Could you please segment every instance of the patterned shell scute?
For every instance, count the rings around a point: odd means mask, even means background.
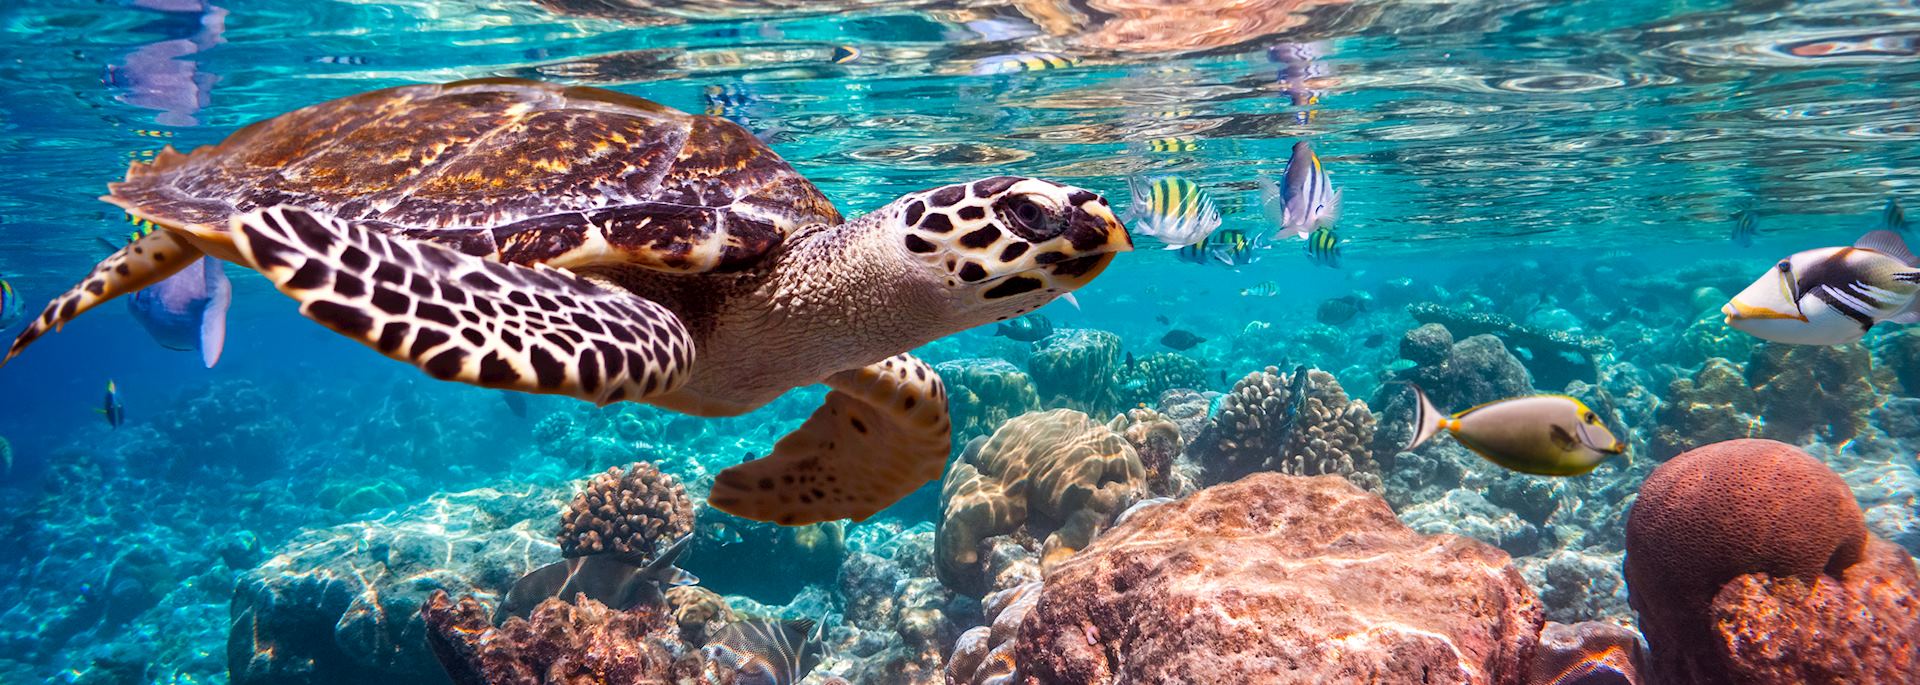
[[[839,224],[842,218],[823,195],[762,142],[726,119],[686,114],[637,97],[600,89],[557,86],[515,78],[390,88],[318,104],[245,127],[220,144],[185,155],[170,151],[130,169],[127,180],[113,185],[108,200],[158,224],[222,226],[234,215],[283,203],[320,211],[385,232],[440,243],[467,253],[517,264],[545,263],[565,267],[628,264],[679,272],[739,269],[755,263],[787,235],[806,224]]]

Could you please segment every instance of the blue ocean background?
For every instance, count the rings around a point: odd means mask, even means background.
[[[1622,395],[1617,415],[1642,465],[1604,468],[1575,489],[1596,492],[1643,477],[1669,388],[1718,356],[1744,366],[1755,345],[1691,298],[1703,287],[1727,296],[1793,251],[1848,243],[1876,226],[1889,198],[1920,210],[1920,13],[1914,2],[1402,2],[1240,2],[1234,21],[1177,24],[1178,10],[1072,9],[1063,21],[1028,21],[1012,3],[795,3],[787,10],[734,2],[590,3],[622,18],[570,14],[565,3],[320,0],[53,0],[0,6],[0,159],[0,274],[24,296],[29,314],[84,275],[130,227],[120,210],[97,200],[128,166],[167,144],[186,151],[283,111],[382,87],[507,75],[613,88],[687,111],[727,116],[755,131],[851,217],[930,186],[1002,174],[1034,175],[1094,189],[1124,208],[1129,175],[1180,174],[1210,190],[1229,228],[1266,232],[1254,178],[1281,177],[1293,142],[1310,139],[1343,197],[1340,268],[1312,264],[1299,240],[1275,245],[1241,268],[1185,263],[1145,239],[1068,305],[1041,310],[1054,328],[1108,330],[1136,358],[1173,352],[1159,340],[1175,328],[1207,339],[1189,351],[1216,393],[1265,366],[1319,368],[1380,411],[1416,302],[1503,315],[1528,326],[1609,340],[1604,373],[1584,380]],[[521,417],[495,391],[435,382],[306,320],[256,273],[229,266],[235,289],[225,354],[215,368],[153,344],[118,300],[89,313],[0,369],[0,431],[12,452],[0,496],[0,682],[229,682],[229,614],[237,582],[307,532],[447,510],[448,493],[535,491],[526,519],[549,515],[580,478],[643,458],[693,484],[768,447],[812,412],[824,391],[804,388],[746,417],[702,421],[634,405],[599,408],[569,399],[531,396]],[[1919,332],[1888,325],[1860,344],[1870,375],[1825,380],[1873,387],[1859,435],[1811,432],[1801,446],[1881,491],[1862,500],[1876,533],[1920,551],[1920,434],[1901,433],[1920,416]],[[831,603],[839,557],[939,521],[938,482],[870,522],[845,527],[839,548],[796,552],[754,528],[703,534],[690,567],[712,585],[770,607]],[[984,329],[956,333],[917,352],[931,362],[997,357],[1022,366],[1034,347]],[[1317,105],[1292,106],[1267,48],[1280,43],[1319,43]],[[1327,324],[1322,303],[1354,295],[1373,301],[1356,317]],[[1760,232],[1748,247],[1728,239],[1739,210],[1758,215]],[[116,428],[96,412],[110,379],[127,414]],[[1551,531],[1542,543],[1491,539],[1521,558],[1555,549]],[[1071,58],[1060,68],[1005,67],[1034,54]],[[1581,614],[1624,615],[1620,602],[1597,601]],[[1537,525],[1597,531],[1600,518]],[[1274,296],[1241,294],[1271,282]]]

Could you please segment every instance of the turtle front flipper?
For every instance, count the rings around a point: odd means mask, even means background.
[[[103,302],[135,292],[166,279],[202,257],[203,253],[179,234],[166,230],[155,230],[129,243],[100,262],[86,278],[48,304],[14,341],[1,365],[11,360],[44,334],[60,330],[66,323]]]
[[[824,403],[799,429],[778,441],[771,455],[728,468],[717,475],[708,500],[714,507],[741,517],[793,526],[845,518],[862,521],[941,475],[949,453],[951,428],[943,382],[929,364],[903,353],[864,368],[837,373],[825,381],[832,390]]]
[[[670,310],[626,291],[605,287],[558,268],[501,264],[434,244],[391,235],[330,216],[286,205],[234,217],[228,230],[239,254],[282,292],[300,301],[302,314],[399,360],[414,364],[436,378],[500,389],[572,396],[602,404],[666,394],[687,380],[695,357],[690,333]]]

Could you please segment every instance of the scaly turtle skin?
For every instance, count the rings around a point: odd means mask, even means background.
[[[792,525],[842,518],[864,519],[942,473],[950,434],[943,387],[931,368],[905,351],[950,333],[1029,312],[1095,278],[1132,241],[1103,199],[1091,192],[1036,179],[999,177],[912,193],[865,216],[846,222],[820,193],[752,135],[722,118],[688,115],[645,100],[604,90],[492,79],[386,89],[316,105],[242,128],[221,144],[184,155],[167,149],[150,164],[135,164],[105,199],[161,228],[107,257],[86,279],[48,305],[14,343],[6,359],[95,305],[162,280],[204,254],[255,269],[300,303],[302,314],[437,378],[508,390],[573,396],[595,402],[638,401],[700,416],[737,416],[804,384],[824,383],[832,389],[820,410],[765,457],[722,471],[709,497],[714,506],[742,516]]]

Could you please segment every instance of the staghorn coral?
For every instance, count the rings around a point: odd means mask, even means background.
[[[1380,469],[1371,456],[1376,421],[1364,402],[1350,400],[1333,375],[1317,370],[1308,371],[1299,409],[1293,407],[1294,372],[1282,376],[1274,366],[1242,378],[1220,403],[1217,416],[1195,440],[1188,456],[1202,467],[1206,484],[1230,481],[1257,471],[1274,471],[1295,475],[1340,475],[1373,492],[1382,491]]]
[[[1814,640],[1804,629],[1818,629],[1818,623],[1801,626],[1769,619],[1763,611],[1735,621],[1723,616],[1723,600],[1737,579],[1758,575],[1734,591],[1747,597],[1739,602],[1766,604],[1757,596],[1771,594],[1772,580],[1797,579],[1800,588],[1780,587],[1785,595],[1806,597],[1806,587],[1837,579],[1861,560],[1872,538],[1848,485],[1825,464],[1790,445],[1769,440],[1744,439],[1713,444],[1684,453],[1664,463],[1647,478],[1627,519],[1625,572],[1631,606],[1638,612],[1653,653],[1651,668],[1664,681],[1701,683],[1754,682],[1728,670],[1730,650],[1744,650],[1736,636],[1769,634],[1782,641]],[[1883,607],[1899,615],[1871,616],[1849,623],[1857,627],[1896,624],[1917,632],[1914,601]],[[1828,635],[1824,640],[1872,639],[1872,635]],[[1912,562],[1901,553],[1907,581],[1913,579]],[[1920,632],[1906,633],[1909,645],[1920,647]],[[1912,582],[1901,593],[1912,595]]]
[[[1043,407],[1073,407],[1092,415],[1105,416],[1118,410],[1120,398],[1115,382],[1115,373],[1122,361],[1120,337],[1107,331],[1085,329],[1064,329],[1039,342],[1027,364]]]
[[[663,546],[691,532],[694,519],[692,502],[676,480],[650,463],[635,462],[623,470],[614,466],[593,478],[562,513],[558,541],[565,557],[605,554],[634,558],[650,558]]]
[[[497,628],[492,625],[484,607],[470,595],[454,603],[444,591],[435,591],[420,610],[433,652],[455,685],[633,685],[683,682],[699,674],[699,659],[685,658],[671,618],[658,611],[614,611],[588,598],[574,605],[551,598],[540,604],[528,619],[513,618]]]
[[[1192,489],[1192,483],[1176,469],[1175,459],[1183,452],[1184,443],[1179,426],[1157,411],[1143,407],[1129,410],[1108,424],[1109,429],[1121,434],[1136,451],[1146,472],[1147,491],[1157,496],[1184,494]]]
[[[1039,552],[1042,565],[1057,562],[1090,542],[1104,523],[1139,495],[1145,484],[1146,472],[1131,444],[1106,426],[1075,410],[1058,409],[1028,414],[1009,421],[988,438],[976,439],[949,470],[942,488],[943,515],[936,534],[936,558],[941,580],[959,592],[980,596],[993,589],[986,564],[993,556],[988,538],[1019,533],[1028,552]]]
[[[1177,502],[1142,510],[1048,573],[1038,600],[1018,627],[1014,657],[1022,682],[1100,684],[1126,682],[1241,683],[1403,682],[1416,673],[1418,682],[1518,684],[1543,622],[1539,603],[1504,553],[1484,544],[1452,535],[1422,536],[1401,525],[1384,501],[1337,477],[1301,477],[1264,473],[1204,490]]]
[[[1010,418],[1039,408],[1040,404],[1032,378],[1007,361],[995,358],[971,358],[942,362],[934,366],[948,389],[953,441],[955,445],[963,445],[974,437],[987,435]]]
[[[1178,353],[1156,353],[1118,370],[1116,379],[1121,407],[1145,406],[1158,402],[1167,391],[1178,389],[1204,389],[1206,385],[1206,369],[1200,361]]]

